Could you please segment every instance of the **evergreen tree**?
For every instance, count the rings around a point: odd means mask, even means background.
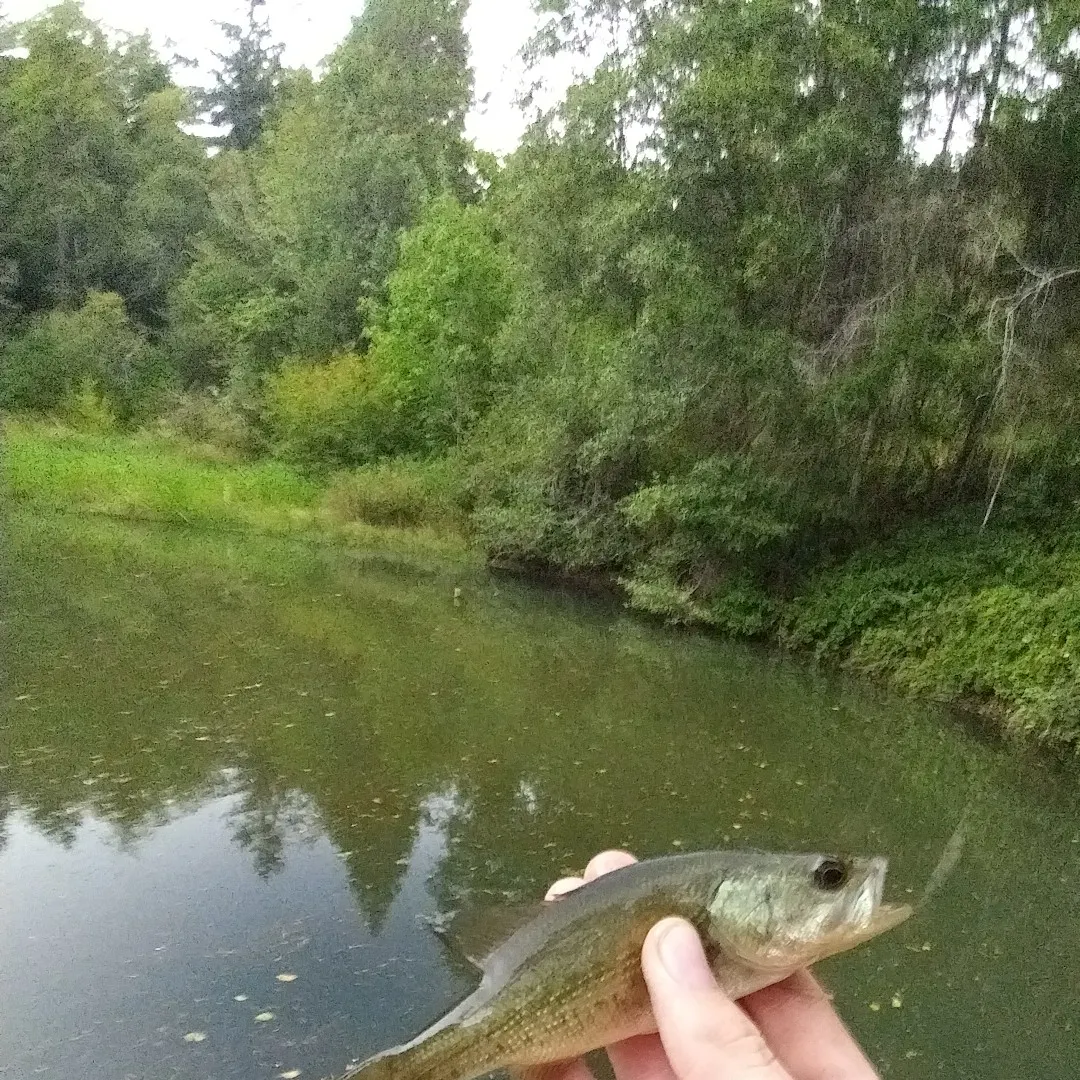
[[[399,233],[415,223],[428,196],[447,190],[460,197],[470,194],[473,186],[467,167],[472,152],[462,135],[472,86],[462,0],[371,0],[333,56],[324,79],[292,78],[248,173],[225,167],[217,173],[227,184],[218,194],[223,210],[218,226],[205,241],[191,275],[175,291],[176,332],[203,358],[184,362],[191,369],[207,367],[205,357],[215,352],[218,366],[246,371],[266,370],[290,354],[318,358],[362,345],[371,301],[381,299],[395,260]],[[240,217],[227,186],[233,182],[245,208]]]
[[[214,141],[230,149],[247,150],[258,140],[282,79],[283,72],[280,60],[284,44],[271,42],[271,32],[267,21],[259,18],[258,9],[265,6],[265,0],[249,0],[246,26],[223,22],[217,23],[232,47],[228,52],[214,54],[223,66],[214,72],[216,85],[203,95],[203,104],[212,125],[229,131]]]
[[[353,131],[400,137],[409,141],[410,153],[432,189],[447,187],[460,193],[465,183],[466,149],[463,138],[465,118],[471,100],[472,82],[468,39],[463,25],[468,0],[368,0],[362,15],[354,19],[351,32],[332,57],[326,81],[328,96],[342,111]]]

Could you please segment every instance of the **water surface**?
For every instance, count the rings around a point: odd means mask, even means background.
[[[442,912],[529,899],[601,848],[620,844],[646,855],[710,845],[879,852],[892,857],[891,893],[919,892],[965,807],[971,807],[965,859],[926,912],[862,951],[821,966],[844,1014],[887,1077],[1074,1078],[1080,1071],[1080,790],[1075,773],[985,742],[946,717],[745,648],[647,627],[615,611],[501,582],[428,572],[301,544],[74,519],[9,518],[2,543],[0,714],[0,1077],[254,1078],[327,1076],[422,1027],[475,985],[475,975],[430,927]]]

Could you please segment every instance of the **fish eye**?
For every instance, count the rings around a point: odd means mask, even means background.
[[[837,891],[845,885],[849,877],[849,866],[845,861],[834,857],[826,857],[819,862],[813,873],[814,886],[824,891],[830,892]]]

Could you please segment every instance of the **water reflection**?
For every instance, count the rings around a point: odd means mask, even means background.
[[[882,942],[828,968],[845,1013],[891,1076],[1015,1077],[1037,1060],[1041,1077],[1075,1077],[1080,951],[1080,819],[1074,779],[976,742],[948,722],[743,650],[654,631],[618,616],[513,589],[472,586],[469,605],[455,609],[447,581],[358,568],[351,560],[304,547],[64,521],[15,523],[10,539],[0,711],[0,1067],[20,1077],[38,1070],[154,1077],[269,1077],[296,1067],[315,1077],[413,1033],[468,990],[476,977],[425,923],[441,911],[529,898],[601,847],[619,843],[644,853],[722,844],[889,852],[895,891],[920,888],[967,803],[973,805],[967,856],[930,910]]]
[[[193,1077],[206,1075],[253,1076],[300,1067],[315,1074],[340,1070],[349,1057],[368,1053],[393,1027],[421,1025],[469,985],[444,959],[445,947],[417,918],[436,913],[429,883],[449,849],[448,827],[458,810],[453,791],[423,800],[410,853],[402,859],[391,904],[371,922],[357,903],[378,880],[364,881],[365,864],[333,846],[301,793],[291,792],[274,804],[291,808],[275,818],[256,808],[258,843],[250,843],[253,793],[240,789],[178,814],[134,841],[111,824],[84,812],[61,839],[47,835],[20,810],[5,820],[9,843],[0,860],[0,974],[5,1006],[0,1012],[0,1071],[21,1077],[61,1069],[69,1075],[91,1075],[109,1061],[120,1075]]]

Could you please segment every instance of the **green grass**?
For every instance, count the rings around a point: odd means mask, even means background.
[[[279,463],[231,464],[202,461],[185,454],[177,443],[140,437],[80,434],[47,425],[9,422],[4,433],[3,480],[8,493],[15,499],[59,509],[197,524],[225,524],[259,528],[269,531],[301,531],[311,528],[320,491],[316,485]]]
[[[389,518],[371,521],[350,512],[350,504],[334,494],[353,483],[351,477],[333,477],[328,484],[309,478],[290,466],[271,460],[244,462],[212,460],[209,448],[159,435],[85,434],[42,421],[10,420],[5,424],[0,483],[8,496],[20,504],[45,511],[62,511],[221,529],[228,528],[301,537],[379,551],[406,560],[478,561],[459,530],[445,517],[426,522],[419,513],[404,522]]]

